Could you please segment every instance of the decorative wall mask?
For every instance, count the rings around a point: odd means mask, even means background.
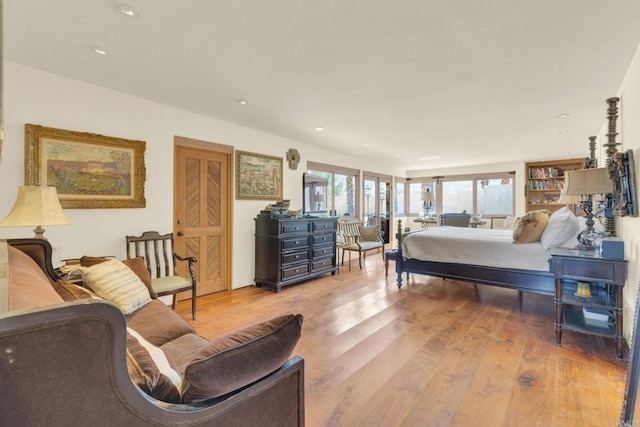
[[[286,156],[289,166],[290,169],[295,170],[297,169],[298,164],[300,160],[300,155],[297,149],[292,148],[287,151]]]

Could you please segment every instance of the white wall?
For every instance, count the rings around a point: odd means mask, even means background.
[[[640,46],[639,46],[620,88],[618,96],[622,99],[619,105],[620,118],[618,124],[618,130],[620,134],[617,140],[622,143],[619,151],[633,150],[637,183],[640,184]],[[638,264],[638,259],[640,252],[640,217],[624,217],[617,220],[617,234],[625,241],[625,256],[629,262],[628,277],[625,289],[625,308],[624,312],[625,336],[628,342],[630,341],[638,284],[640,277],[640,268]],[[604,143],[607,130],[605,121],[601,133],[601,137],[597,140]],[[603,101],[603,115],[606,115],[606,105]],[[600,166],[605,164],[601,157]]]
[[[66,211],[74,225],[46,227],[46,235],[54,247],[59,248],[56,259],[78,257],[86,254],[125,257],[124,236],[148,230],[172,231],[173,151],[174,135],[229,145],[236,149],[284,157],[288,148],[297,148],[301,155],[301,161],[297,171],[289,170],[285,160],[283,190],[284,198],[291,199],[291,205],[294,209],[302,206],[302,174],[309,159],[320,162],[392,175],[405,175],[402,171],[392,170],[381,164],[374,164],[331,152],[318,147],[196,114],[10,62],[5,62],[5,131],[4,154],[0,166],[0,219],[4,218],[13,205],[18,187],[24,184],[24,124],[29,123],[51,127],[147,141],[145,160],[147,171],[145,191],[147,204],[145,209],[70,209]],[[252,285],[254,271],[254,217],[269,201],[233,201],[233,288]],[[0,228],[0,238],[33,237],[31,228]]]

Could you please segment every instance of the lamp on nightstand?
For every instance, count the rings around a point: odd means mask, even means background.
[[[563,195],[570,196],[580,196],[580,205],[586,216],[586,230],[580,233],[579,238],[580,244],[577,249],[590,250],[595,249],[593,243],[593,230],[594,220],[593,205],[594,195],[601,194],[607,194],[613,192],[613,184],[610,178],[608,168],[594,168],[590,169],[574,170],[565,172],[565,187],[563,191]]]

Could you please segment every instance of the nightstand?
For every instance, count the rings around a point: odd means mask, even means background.
[[[619,361],[623,358],[624,339],[623,334],[623,287],[626,281],[627,273],[627,260],[605,258],[592,251],[583,251],[571,249],[557,248],[551,250],[555,283],[555,325],[556,345],[561,345],[562,331],[567,330],[605,337],[614,339],[616,347],[616,356]],[[591,295],[587,297],[578,295],[578,282],[586,283],[590,289]],[[606,320],[596,320],[585,316],[585,309],[590,312],[599,312]]]

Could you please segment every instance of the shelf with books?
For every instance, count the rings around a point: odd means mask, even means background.
[[[550,214],[565,205],[558,203],[561,191],[564,187],[564,175],[565,171],[570,170],[583,169],[584,158],[570,159],[535,162],[528,162],[525,166],[525,173],[527,177],[527,181],[525,191],[527,211],[542,209],[547,209]]]

